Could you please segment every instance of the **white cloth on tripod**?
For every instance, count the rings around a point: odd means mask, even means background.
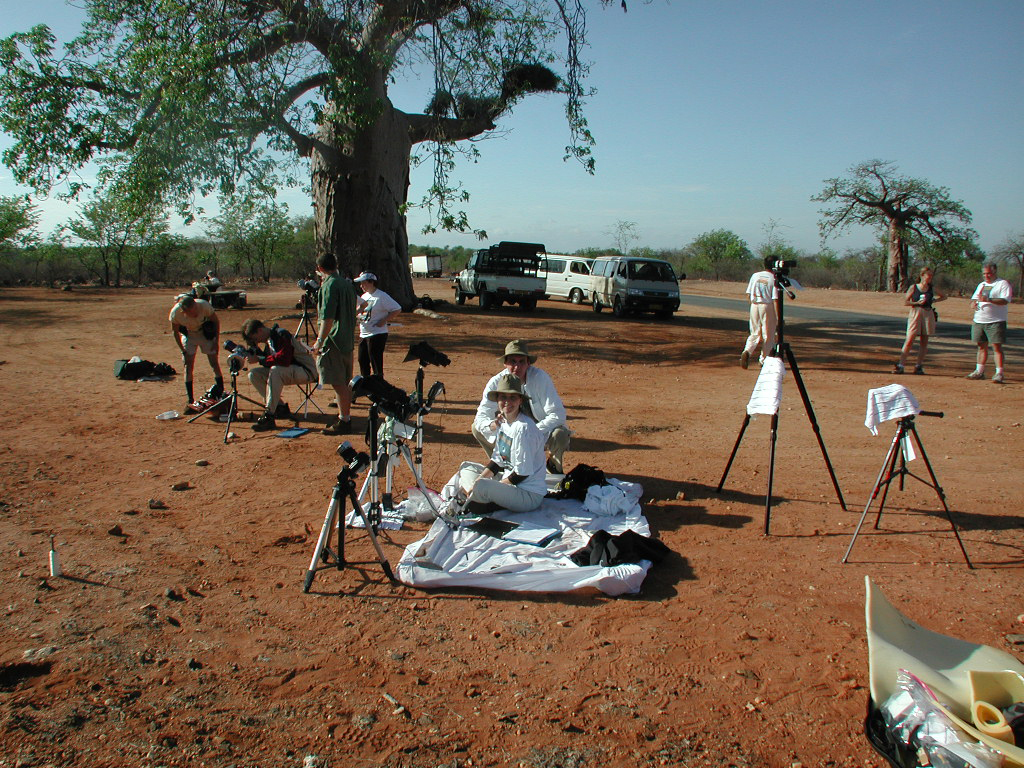
[[[865,425],[874,436],[878,434],[877,426],[882,422],[907,416],[920,414],[921,410],[915,397],[904,385],[892,384],[884,387],[869,390],[867,396],[867,409]]]
[[[747,406],[747,415],[762,414],[773,415],[777,413],[781,402],[782,392],[782,381],[785,374],[785,368],[781,358],[777,357],[767,357],[764,361],[753,391]]]

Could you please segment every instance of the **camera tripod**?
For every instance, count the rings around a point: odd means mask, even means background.
[[[847,509],[834,471],[830,460],[804,383],[794,354],[790,345],[784,338],[784,299],[787,293],[792,300],[796,295],[789,290],[790,282],[778,268],[773,271],[777,295],[776,304],[778,317],[777,324],[777,340],[770,354],[771,357],[784,358],[793,374],[809,421],[812,427],[842,510]],[[779,414],[777,407],[771,415],[768,484],[765,501],[764,534],[768,535],[770,531],[770,523]],[[717,488],[717,492],[721,492],[751,417],[749,411],[744,418],[735,444]]]
[[[300,321],[293,336],[294,340],[301,341],[306,347],[310,348],[311,325],[312,325],[308,309],[307,293],[302,295],[300,302],[302,313]],[[309,404],[313,405],[321,414],[325,415],[324,411],[312,398],[318,386],[317,381],[310,381],[303,384],[297,384],[303,394],[303,401],[295,411],[302,410],[304,419],[308,419]]]
[[[968,567],[973,567],[946,502],[944,492],[938,481],[924,448],[916,428],[914,415],[898,418],[897,430],[881,468],[861,517],[842,561],[847,562],[862,526],[871,507],[878,495],[882,491],[874,527],[878,529],[890,486],[894,478],[899,478],[899,486],[902,491],[904,484],[904,477],[909,476],[930,487],[935,490]],[[930,477],[930,482],[912,473],[907,467],[907,449],[913,447],[909,442],[912,434]],[[920,411],[918,415],[943,418],[944,412]],[[899,458],[899,469],[895,467]]]
[[[263,406],[263,404],[238,393],[237,386],[237,378],[240,371],[232,365],[230,370],[231,386],[231,391],[226,394],[218,401],[208,406],[188,420],[190,424],[200,417],[218,408],[227,403],[231,403],[228,409],[228,416],[223,441],[226,445],[227,444],[232,424],[235,418],[237,411],[237,404],[239,397],[257,406]]]
[[[368,516],[355,493],[356,478],[361,470],[371,463],[366,453],[359,453],[338,474],[326,515],[310,564],[305,576],[303,592],[308,593],[317,572],[332,565],[341,571],[348,563],[345,558],[345,524],[344,503],[347,498],[354,512],[362,517],[367,533],[379,559],[384,574],[392,583],[396,582],[394,574],[376,536],[376,522],[371,522],[373,507]],[[329,547],[332,531],[336,526],[338,539],[337,552],[332,552]],[[344,450],[353,450],[347,441],[337,448],[340,456]]]

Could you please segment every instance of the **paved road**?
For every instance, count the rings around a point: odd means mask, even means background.
[[[903,333],[906,328],[906,318],[827,308],[803,306],[799,304],[799,293],[796,300],[785,299],[784,311],[787,321],[805,320],[815,322],[825,322],[836,325],[853,327],[868,326],[876,330]],[[682,293],[680,313],[685,313],[685,307],[689,305],[722,310],[747,317],[749,305],[745,299],[730,299],[713,296],[695,295]],[[1014,328],[1012,321],[1008,333],[1007,343],[1015,345],[1024,344],[1024,329]],[[961,320],[949,320],[941,318],[942,312],[940,307],[940,317],[943,325],[958,324],[964,327],[965,338],[969,339],[969,323]],[[1011,306],[1011,322],[1013,310]]]

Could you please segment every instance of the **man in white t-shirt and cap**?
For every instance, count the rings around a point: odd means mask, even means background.
[[[970,379],[983,379],[988,356],[988,345],[992,346],[995,359],[995,372],[992,378],[993,382],[1002,383],[1004,358],[1002,349],[1006,336],[1009,303],[1012,298],[1012,288],[1008,281],[997,277],[997,266],[993,263],[985,263],[983,267],[983,280],[978,286],[972,296],[971,305],[974,312],[971,335],[978,347],[976,361],[976,369],[966,377]]]
[[[528,399],[524,402],[523,411],[534,420],[544,437],[547,470],[554,474],[563,474],[563,455],[569,444],[571,433],[566,424],[566,411],[549,373],[533,365],[537,358],[529,353],[527,342],[523,340],[513,340],[506,345],[504,353],[500,358],[506,366],[491,378],[485,386],[472,426],[472,433],[489,457],[492,453],[498,428],[496,402],[488,396],[497,389],[502,377],[510,373],[518,377],[523,383],[525,393]]]
[[[760,358],[762,362],[765,356],[771,352],[776,342],[777,315],[776,304],[778,293],[775,275],[770,269],[775,260],[773,257],[764,257],[764,270],[756,272],[750,277],[746,291],[750,301],[749,326],[749,336],[740,357],[741,368],[747,369],[751,356],[761,349]]]

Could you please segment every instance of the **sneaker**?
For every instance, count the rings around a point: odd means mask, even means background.
[[[750,355],[748,351],[744,350],[740,357],[740,362],[741,368],[746,369],[748,368]]]
[[[345,421],[339,418],[339,419],[329,425],[321,430],[322,434],[331,436],[346,435],[351,434],[352,427],[351,420]]]
[[[976,370],[965,377],[968,379],[975,380],[979,380],[984,378],[983,371]]]
[[[251,427],[252,431],[259,432],[268,431],[276,429],[276,424],[275,419],[270,413],[263,413]]]
[[[184,411],[184,415],[189,415],[201,413],[203,409],[198,403],[194,402],[190,402],[185,406]]]
[[[925,373],[922,365],[917,365],[914,369],[914,374],[917,375],[924,375]]]
[[[208,399],[219,400],[224,396],[224,388],[216,383],[208,389],[204,397]]]
[[[992,377],[991,381],[995,383],[1003,383],[1004,379],[1003,378],[1003,374],[1000,372],[996,372]]]
[[[897,363],[893,366],[892,373],[899,375],[904,373],[904,367],[901,363]]]
[[[290,409],[287,403],[279,402],[276,408],[275,413],[275,417],[278,418],[288,419],[291,415]]]

